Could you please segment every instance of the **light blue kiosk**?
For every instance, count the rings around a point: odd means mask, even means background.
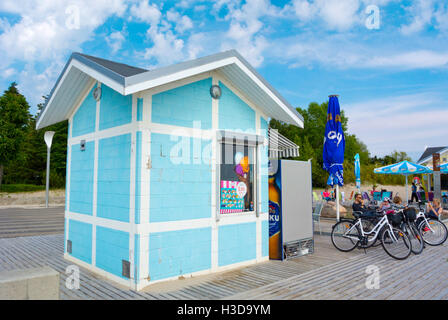
[[[220,271],[269,260],[267,140],[268,118],[274,118],[303,128],[303,119],[291,105],[256,72],[238,52],[232,50],[150,71],[78,53],[73,53],[58,79],[37,121],[37,129],[68,119],[69,123],[65,217],[65,237],[64,258],[134,290],[139,290],[152,283]]]

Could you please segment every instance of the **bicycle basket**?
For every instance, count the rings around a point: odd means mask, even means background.
[[[389,213],[391,214],[387,214],[388,219],[389,223],[390,223],[395,227],[399,226],[400,225],[402,221],[402,217],[401,214],[397,213]]]
[[[416,220],[416,214],[417,216],[416,209],[411,207],[404,210],[404,214],[407,220],[411,221],[411,222]]]

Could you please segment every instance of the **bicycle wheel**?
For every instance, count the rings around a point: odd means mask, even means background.
[[[423,239],[420,233],[413,223],[406,223],[405,226],[406,232],[410,240],[411,244],[411,249],[412,253],[416,254],[420,254],[423,251],[424,245]]]
[[[381,236],[381,241],[383,248],[388,255],[398,260],[402,260],[407,258],[411,253],[411,249],[412,247],[411,242],[407,234],[401,230],[393,227],[392,230],[390,228],[386,227],[383,232]]]
[[[448,236],[448,232],[447,228],[444,223],[440,222],[439,220],[433,219],[427,219],[427,223],[424,219],[421,223],[418,228],[419,231],[422,236],[424,242],[431,246],[435,246],[443,244],[446,240]]]
[[[334,246],[339,250],[344,252],[348,252],[354,249],[357,245],[359,241],[359,232],[358,227],[354,226],[354,222],[348,221],[340,221],[334,225],[331,234],[331,240]]]

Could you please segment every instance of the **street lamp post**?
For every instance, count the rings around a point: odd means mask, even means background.
[[[49,186],[50,166],[50,153],[52,141],[53,137],[55,133],[54,131],[46,131],[44,135],[44,139],[47,146],[47,159],[46,178],[46,208],[48,208],[49,198]]]

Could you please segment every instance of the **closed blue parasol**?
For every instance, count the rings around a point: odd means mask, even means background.
[[[337,95],[330,95],[328,107],[323,150],[323,167],[329,174],[329,176],[327,184],[332,186],[336,184],[336,198],[337,218],[339,221],[339,186],[343,186],[344,182],[343,175],[343,168],[345,145],[345,140],[342,125],[339,102]]]
[[[340,108],[337,96],[330,95],[327,114],[327,120],[325,130],[325,134],[323,152],[323,168],[329,172],[329,177],[328,184],[332,186],[336,184],[343,186],[344,182],[343,175],[343,166],[345,146],[345,140],[342,125],[340,112]]]
[[[432,170],[424,166],[419,165],[408,161],[401,161],[401,162],[394,164],[374,169],[374,173],[381,174],[389,174],[406,175],[406,203],[408,203],[408,190],[407,192],[408,178],[407,180],[408,175],[417,174],[423,174],[432,173]]]
[[[361,183],[360,166],[360,159],[359,154],[356,154],[354,158],[355,159],[354,166],[354,170],[356,185],[356,186],[359,190],[361,187]]]

